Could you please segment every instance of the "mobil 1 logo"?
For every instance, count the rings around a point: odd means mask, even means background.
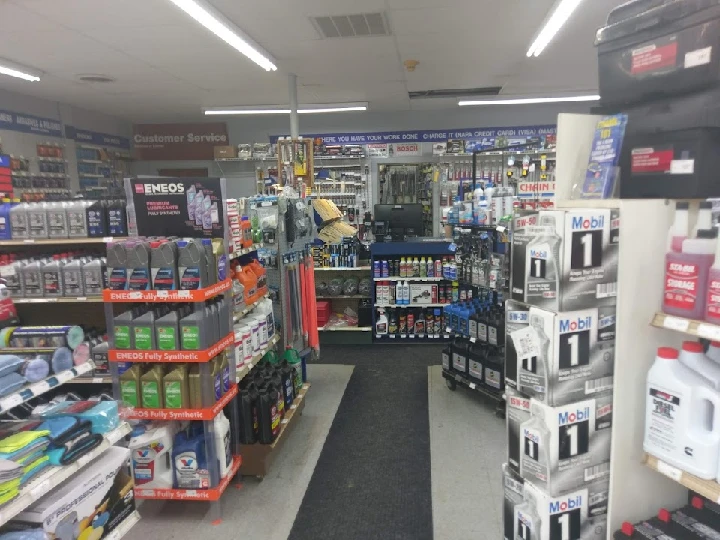
[[[559,339],[558,364],[560,371],[589,365],[590,360],[591,336],[597,316],[597,310],[590,310],[567,314],[558,317],[558,331]]]
[[[581,537],[583,498],[582,494],[579,494],[565,498],[551,500],[549,504],[550,523],[549,524],[549,538],[560,540],[579,540]]]
[[[586,406],[580,407],[581,403],[559,409],[558,416],[558,457],[561,461],[585,454],[589,452],[591,412],[590,406]]]
[[[575,215],[570,216],[571,222],[571,243],[570,270],[583,270],[593,268],[598,268],[602,266],[603,238],[603,232],[606,224],[604,215]]]
[[[538,461],[539,457],[541,437],[539,433],[531,429],[525,428],[523,430],[523,452],[526,457],[535,461]]]

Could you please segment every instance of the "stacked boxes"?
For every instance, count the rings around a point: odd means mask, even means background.
[[[505,539],[530,538],[546,539],[566,537],[588,539],[605,538],[611,437],[615,336],[615,303],[619,238],[619,213],[614,210],[592,210],[542,211],[514,219],[511,299],[506,304],[506,395],[508,439],[508,461],[505,467]]]

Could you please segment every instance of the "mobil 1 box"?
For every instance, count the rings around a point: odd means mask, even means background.
[[[506,377],[507,385],[515,388],[523,394],[551,406],[562,405],[611,392],[613,384],[615,344],[615,306],[609,306],[557,313],[530,306],[525,317],[519,303],[510,301],[507,305],[506,312],[515,314],[519,320],[506,325]]]
[[[599,481],[561,495],[551,496],[530,482],[525,482],[523,486],[523,503],[514,505],[514,533],[513,540],[605,540],[607,533],[607,506],[609,487],[609,481]]]
[[[606,209],[579,209],[566,211],[546,210],[515,218],[513,224],[513,249],[511,299],[553,311],[566,311],[616,304],[619,236],[619,211]]]
[[[507,405],[508,451],[508,466],[525,480],[533,483],[553,496],[583,487],[589,482],[608,479],[609,474],[612,416],[612,396],[599,397],[559,407],[550,407],[533,400],[528,401],[509,390]]]

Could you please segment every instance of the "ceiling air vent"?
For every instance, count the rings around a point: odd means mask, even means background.
[[[343,38],[377,36],[386,36],[390,34],[388,25],[385,17],[382,12],[350,15],[310,17],[310,20],[323,38]]]
[[[442,89],[418,91],[413,91],[408,93],[410,99],[454,98],[486,96],[498,96],[503,87],[484,87],[482,88],[456,89]]]
[[[83,82],[98,83],[107,83],[114,82],[117,80],[112,77],[100,74],[81,74],[76,76],[78,80]]]

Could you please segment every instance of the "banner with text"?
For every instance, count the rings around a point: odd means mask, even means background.
[[[386,132],[339,133],[329,134],[318,134],[302,135],[307,138],[322,139],[325,144],[355,144],[421,142],[443,142],[449,139],[460,139],[481,141],[483,147],[487,147],[492,140],[492,147],[497,139],[502,138],[509,141],[517,139],[525,141],[529,138],[556,135],[557,125],[543,125],[541,126],[507,127],[495,128],[467,128],[444,130],[417,130]],[[278,135],[270,136],[271,143],[277,143]],[[509,144],[518,144],[513,141]]]
[[[96,146],[121,148],[130,150],[130,140],[125,137],[105,133],[79,129],[69,125],[65,126],[66,137],[80,143],[84,143]]]
[[[214,146],[227,146],[229,141],[226,123],[202,123],[200,124],[139,124],[134,126],[133,144],[136,159],[141,160],[214,160]]]
[[[63,127],[61,121],[29,115],[17,113],[9,111],[0,110],[0,130],[9,130],[40,135],[44,135],[54,137],[63,137]]]

